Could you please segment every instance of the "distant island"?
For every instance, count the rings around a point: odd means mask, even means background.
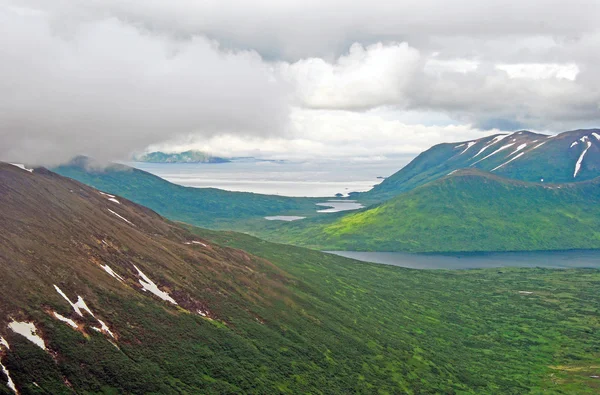
[[[157,163],[226,163],[231,162],[229,159],[215,156],[196,150],[189,150],[181,153],[165,153],[160,151],[147,153],[134,158],[134,160],[138,162]]]

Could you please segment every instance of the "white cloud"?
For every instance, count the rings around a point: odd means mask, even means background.
[[[280,63],[279,70],[284,79],[291,81],[295,88],[299,99],[304,106],[318,108],[327,108],[360,109],[371,108],[391,103],[403,103],[406,87],[419,67],[420,56],[418,51],[405,43],[384,45],[380,43],[365,47],[358,43],[354,43],[350,48],[348,53],[340,57],[333,63],[329,63],[319,58],[303,59],[291,64],[287,63]]]
[[[552,78],[569,80],[574,81],[579,73],[579,68],[576,64],[570,63],[566,64],[546,63],[524,63],[520,64],[500,64],[496,65],[497,69],[505,71],[510,78],[548,79]]]
[[[17,160],[32,164],[51,164],[66,160],[77,154],[87,154],[103,159],[119,159],[133,150],[186,133],[194,132],[206,136],[222,133],[234,133],[264,135],[278,133],[286,127],[288,114],[287,93],[283,87],[274,81],[270,68],[255,51],[226,51],[215,42],[199,36],[177,39],[141,29],[111,17],[56,25],[52,17],[44,12],[26,12],[0,5],[0,159]]]
[[[481,134],[480,130],[526,128],[560,131],[572,128],[596,126],[600,123],[600,50],[599,8],[587,0],[559,1],[473,0],[333,1],[299,0],[268,1],[122,0],[0,0],[0,159],[49,165],[81,153],[105,159],[116,159],[149,146],[168,142],[201,142],[212,151],[262,151],[276,156],[313,154],[322,156],[363,157],[379,150],[386,154],[417,152],[433,143]]]
[[[173,152],[179,152],[190,149],[196,149],[227,157],[238,156],[252,156],[273,159],[310,159],[357,160],[399,155],[415,155],[435,144],[451,141],[463,141],[482,137],[498,131],[489,131],[485,132],[467,125],[428,125],[406,123],[402,121],[403,113],[394,111],[379,111],[359,112],[332,110],[316,110],[295,108],[291,114],[291,125],[290,132],[287,136],[266,138],[255,137],[249,138],[235,135],[219,136],[204,140],[192,137],[178,142],[152,146],[149,150],[163,150]],[[431,114],[431,118],[436,118],[437,114]],[[409,119],[414,116],[410,113]]]

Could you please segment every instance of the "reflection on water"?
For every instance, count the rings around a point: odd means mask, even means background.
[[[450,253],[446,254],[414,254],[394,252],[364,252],[342,251],[325,251],[338,255],[362,261],[419,269],[464,269],[506,267],[536,267],[559,268],[600,268],[600,250],[574,250],[570,251],[509,252]]]

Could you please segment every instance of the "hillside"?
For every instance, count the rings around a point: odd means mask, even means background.
[[[190,150],[185,152],[175,153],[166,153],[159,151],[146,153],[135,157],[135,160],[139,162],[158,163],[226,163],[231,161],[227,158],[217,157],[211,155],[197,150]]]
[[[357,195],[363,199],[373,199],[382,201],[414,188],[445,176],[454,171],[463,168],[474,168],[484,170],[501,176],[524,181],[537,182],[541,181],[555,183],[583,181],[600,176],[600,129],[591,129],[566,132],[554,136],[550,136],[524,131],[520,131],[509,134],[499,134],[465,142],[439,144],[422,153],[402,169],[386,179],[370,191]]]
[[[70,164],[51,169],[55,172],[106,192],[120,195],[152,209],[172,220],[176,220],[216,229],[233,228],[239,229],[250,226],[253,220],[265,221],[262,217],[277,215],[316,215],[315,203],[321,200],[310,198],[296,198],[240,192],[231,192],[213,188],[196,188],[177,185],[144,171],[121,165],[114,164],[104,168],[93,168],[88,158],[79,157]]]
[[[600,248],[600,179],[580,183],[560,184],[530,183],[512,180],[477,170],[472,169],[459,171],[400,195],[377,206],[345,215],[328,222],[306,221],[299,223],[287,224],[269,236],[275,240],[283,240],[310,247],[331,250],[432,252],[455,251],[502,251],[580,249]]]
[[[448,272],[417,271],[364,263],[300,248],[273,244],[239,234],[214,232],[171,224],[152,211],[118,196],[108,195],[40,168],[31,172],[0,163],[0,312],[0,393],[79,393],[256,393],[420,393],[595,393],[599,387],[594,366],[600,364],[597,312],[586,307],[598,304],[600,272],[587,270],[484,270]]]

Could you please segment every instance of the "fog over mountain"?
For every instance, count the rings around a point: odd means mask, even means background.
[[[48,165],[63,162],[80,153],[106,160],[124,159],[149,147],[195,149],[226,155],[261,154],[268,157],[366,157],[374,155],[415,154],[438,142],[477,138],[500,131],[523,129],[552,132],[600,125],[600,75],[597,71],[600,44],[599,9],[590,2],[493,0],[484,4],[476,1],[357,1],[350,3],[338,1],[231,1],[224,2],[169,1],[0,1],[0,159]]]

